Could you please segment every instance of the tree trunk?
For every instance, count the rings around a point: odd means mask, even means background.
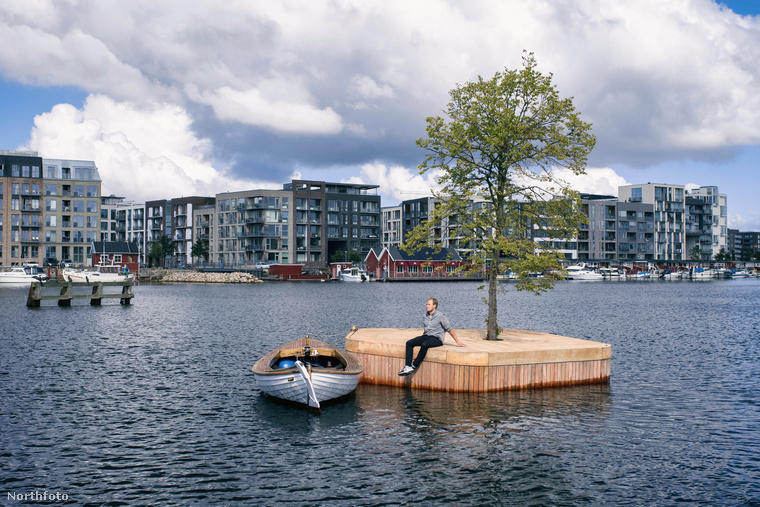
[[[486,340],[497,340],[498,338],[497,299],[497,270],[495,266],[492,266],[488,276],[488,306],[487,329]]]

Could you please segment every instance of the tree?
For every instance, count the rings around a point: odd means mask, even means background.
[[[688,255],[690,260],[694,260],[696,261],[701,259],[701,254],[699,245],[696,245],[690,249],[688,253]]]
[[[153,262],[150,264],[153,265],[160,266],[160,261],[163,257],[163,251],[159,242],[155,242],[150,243],[149,257]]]
[[[194,258],[199,258],[203,257],[204,261],[208,261],[209,255],[209,249],[207,243],[200,238],[198,238],[194,244],[191,250],[191,256]]]
[[[155,260],[157,265],[164,264],[165,268],[165,260],[166,256],[174,254],[175,250],[174,244],[168,236],[162,235],[157,242],[151,242],[149,257]]]
[[[330,262],[344,262],[346,259],[346,252],[343,252],[345,251],[339,249],[334,252],[330,257]]]
[[[439,199],[427,222],[417,226],[407,238],[403,247],[408,252],[435,242],[431,232],[438,227],[446,228],[457,237],[459,244],[476,246],[462,269],[469,273],[484,272],[487,276],[487,339],[498,339],[497,306],[497,276],[509,270],[518,275],[517,290],[529,290],[537,295],[554,286],[553,278],[538,278],[529,274],[561,268],[556,249],[552,247],[552,241],[576,237],[579,225],[586,221],[579,195],[561,178],[558,169],[564,169],[575,175],[584,174],[587,158],[596,143],[589,123],[583,122],[570,99],[562,99],[552,82],[552,74],[544,75],[536,70],[536,62],[532,53],[524,53],[522,70],[506,70],[485,81],[482,77],[451,90],[445,117],[427,117],[427,138],[419,139],[416,144],[428,152],[419,168],[421,173],[438,170],[441,190],[433,194]],[[547,241],[537,244],[534,231]]]
[[[719,252],[714,255],[714,260],[717,261],[726,261],[730,260],[730,254],[724,249],[726,248],[721,248]]]

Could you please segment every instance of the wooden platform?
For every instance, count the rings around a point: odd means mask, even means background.
[[[487,341],[485,329],[455,329],[456,334],[467,347],[458,347],[447,333],[444,346],[430,349],[425,360],[417,372],[407,377],[401,377],[397,374],[404,367],[405,342],[421,334],[421,328],[408,329],[390,328],[367,328],[351,333],[346,338],[346,350],[353,353],[365,368],[360,382],[374,384],[417,387],[438,390],[476,392],[608,382],[610,377],[611,346],[603,343],[532,331],[504,330],[500,336],[500,341]]]

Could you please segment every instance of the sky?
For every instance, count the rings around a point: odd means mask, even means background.
[[[333,0],[231,1],[193,0],[4,0],[0,5],[0,149],[36,151],[46,159],[94,160],[101,174],[103,195],[116,194],[134,202],[262,188],[280,188],[294,178],[379,185],[383,207],[422,196],[437,186],[435,174],[418,172],[425,153],[414,142],[425,135],[426,117],[442,115],[454,86],[522,66],[523,51],[533,52],[540,72],[551,75],[561,97],[570,97],[598,140],[584,176],[567,178],[579,192],[617,195],[618,185],[656,183],[717,187],[728,196],[729,227],[760,232],[760,175],[760,0],[566,0]]]

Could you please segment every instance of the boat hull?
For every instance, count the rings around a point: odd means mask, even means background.
[[[93,271],[82,271],[65,269],[63,272],[63,276],[68,280],[76,282],[89,282],[87,283],[98,282],[128,281],[134,279],[134,274],[131,273],[126,275],[114,273],[104,273]]]
[[[8,271],[0,272],[0,283],[20,285],[25,284],[30,284],[36,281],[43,281],[47,279],[47,276],[41,268],[35,267],[15,267]]]
[[[350,353],[321,341],[308,338],[303,338],[284,345],[270,352],[257,361],[252,368],[255,378],[262,392],[273,397],[318,408],[320,403],[341,398],[350,394],[356,389],[363,370],[361,363]],[[295,365],[295,361],[302,361],[308,370],[304,375]],[[313,389],[316,400],[312,401],[309,395],[309,382]],[[282,361],[289,361],[290,367],[280,367]]]
[[[297,369],[293,368],[278,375],[266,375],[254,374],[261,390],[269,396],[293,402],[315,406],[309,399],[307,382]],[[311,381],[316,396],[320,403],[340,398],[349,395],[356,389],[361,374],[341,374],[321,372],[312,370]]]

